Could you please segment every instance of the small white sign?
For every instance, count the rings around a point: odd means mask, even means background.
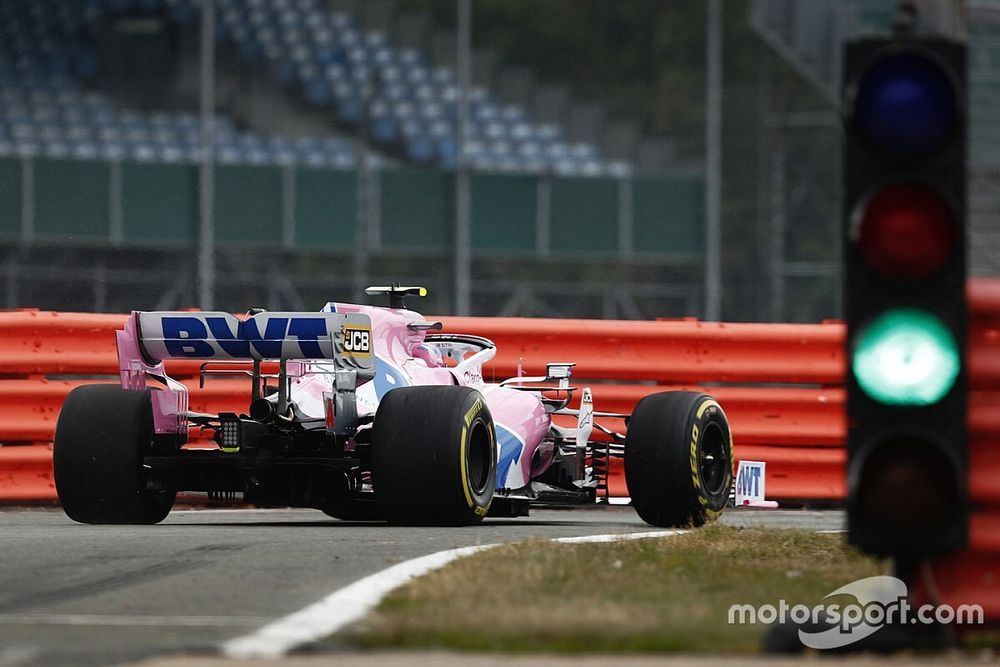
[[[767,508],[777,508],[777,502],[765,500],[765,473],[766,463],[755,461],[739,461],[736,480],[735,503],[737,507],[743,506]]]

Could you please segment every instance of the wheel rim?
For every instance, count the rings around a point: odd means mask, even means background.
[[[709,495],[716,495],[722,490],[726,483],[727,473],[727,445],[724,434],[720,426],[714,423],[709,423],[704,429],[699,449],[699,461],[702,486]]]
[[[473,423],[469,439],[468,456],[466,473],[470,489],[475,495],[479,496],[486,492],[491,470],[491,458],[492,451],[490,439],[486,424],[479,419]]]

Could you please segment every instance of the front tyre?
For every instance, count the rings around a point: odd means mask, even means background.
[[[151,524],[161,522],[172,508],[176,495],[174,491],[148,489],[143,471],[143,458],[151,450],[153,438],[153,421],[149,390],[126,390],[114,385],[85,385],[72,390],[65,400],[57,422],[53,450],[53,465],[56,490],[64,511],[73,521],[95,524]]]
[[[733,447],[729,424],[719,404],[709,396],[697,392],[679,391],[654,394],[642,399],[637,405],[629,421],[625,444],[625,477],[633,505],[641,518],[652,525],[665,527],[700,526],[719,517],[727,504],[733,477]]]
[[[372,437],[372,477],[377,506],[392,523],[415,525],[467,525],[481,521],[489,510],[496,482],[497,449],[494,423],[482,395],[476,389],[454,386],[399,387],[384,395],[376,412]]]

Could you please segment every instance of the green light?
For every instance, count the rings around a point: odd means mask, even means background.
[[[872,399],[888,405],[921,406],[934,404],[949,392],[956,380],[960,369],[960,357],[957,343],[953,335],[939,318],[925,311],[912,308],[897,308],[885,312],[865,327],[858,337],[851,366],[859,385]]]

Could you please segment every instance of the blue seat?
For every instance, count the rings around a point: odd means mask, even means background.
[[[400,127],[400,133],[404,139],[408,141],[419,136],[429,136],[427,130],[421,121],[411,116],[410,118],[400,119],[399,123]]]
[[[373,51],[386,46],[388,43],[388,38],[386,34],[379,30],[369,30],[364,36],[364,43],[368,49]]]
[[[179,146],[170,144],[172,145],[160,145],[158,152],[158,160],[168,163],[177,163],[184,162],[186,158],[185,150]]]
[[[408,102],[413,99],[412,91],[405,83],[390,83],[382,86],[381,91],[381,96],[388,101],[397,102]]]
[[[215,147],[215,157],[218,162],[222,164],[240,164],[243,160],[243,154],[239,147],[233,144],[223,144]]]
[[[570,155],[577,160],[586,161],[591,161],[595,160],[599,157],[596,147],[591,144],[583,143],[575,143],[570,148]]]
[[[314,106],[321,107],[331,106],[333,103],[333,96],[331,88],[328,82],[320,78],[314,78],[307,83],[304,88],[304,94],[306,101]]]
[[[64,159],[71,156],[71,149],[70,144],[64,141],[46,141],[43,145],[43,149],[42,154],[49,158],[60,159]]]
[[[385,85],[391,85],[405,81],[402,71],[399,67],[393,64],[382,64],[375,62],[375,70],[380,81]]]
[[[478,121],[485,122],[493,121],[499,119],[500,115],[500,110],[496,105],[488,101],[480,101],[471,103],[471,116]]]
[[[514,122],[509,127],[509,131],[508,133],[511,138],[520,141],[528,141],[537,138],[534,127],[529,122]]]
[[[128,149],[127,145],[119,141],[107,141],[100,144],[100,158],[106,160],[120,160],[125,159],[128,155]]]
[[[370,135],[377,143],[388,144],[397,141],[399,137],[399,128],[398,123],[395,118],[389,115],[383,116],[375,116],[371,119],[370,126]]]
[[[419,115],[428,122],[432,122],[446,117],[446,111],[444,105],[437,102],[428,102],[421,106],[418,111]]]
[[[504,123],[498,122],[491,122],[485,124],[482,129],[482,135],[486,138],[492,140],[499,140],[507,138],[507,127]]]
[[[327,166],[329,162],[327,154],[323,151],[318,149],[314,149],[304,153],[302,161],[306,166],[315,167],[322,167]]]
[[[39,156],[43,148],[39,142],[31,140],[14,141],[14,154],[22,158]]]
[[[562,132],[558,125],[550,123],[542,123],[535,126],[535,134],[536,138],[542,141],[556,141],[562,139]]]
[[[177,145],[181,143],[181,135],[176,129],[168,127],[155,127],[150,133],[150,137],[153,142],[158,144]]]
[[[95,142],[89,141],[80,141],[72,144],[71,154],[75,159],[94,160],[101,158],[101,150],[100,145]]]
[[[353,154],[337,153],[332,156],[330,160],[330,166],[340,169],[352,169],[355,167],[357,160]],[[369,159],[369,163],[372,168],[377,168],[376,166],[378,161]],[[370,155],[371,159],[375,157]]]
[[[244,151],[244,161],[252,165],[256,165],[256,166],[269,164],[273,162],[273,158],[271,153],[265,146],[259,146],[248,149]]]
[[[516,151],[519,157],[524,160],[544,160],[544,152],[541,144],[529,141],[518,144]]]
[[[86,142],[94,139],[94,130],[91,125],[74,123],[67,125],[64,135],[66,139],[72,142]]]
[[[568,146],[561,142],[553,142],[548,144],[545,150],[545,154],[548,159],[555,161],[562,161],[569,160],[570,156],[570,152]]]
[[[605,171],[608,176],[619,178],[626,178],[631,177],[633,171],[631,165],[627,161],[621,160],[613,160],[605,163]]]
[[[429,138],[423,137],[417,137],[407,143],[406,147],[407,157],[414,162],[423,163],[431,162],[436,156],[435,144]]]
[[[371,80],[372,76],[372,70],[367,65],[359,64],[354,64],[350,70],[350,79],[356,84],[364,84]]]
[[[438,89],[432,84],[423,83],[415,85],[412,89],[412,94],[414,99],[422,103],[430,101],[438,101],[440,97]]]
[[[145,162],[153,162],[158,160],[158,153],[155,146],[151,143],[145,142],[136,142],[131,144],[128,154],[129,158],[136,161]]]
[[[430,70],[422,64],[408,65],[400,63],[403,76],[410,85],[413,86],[430,82],[431,78]]]
[[[329,22],[331,26],[339,30],[346,30],[352,28],[354,25],[352,19],[348,15],[341,12],[332,12],[329,16]]]
[[[455,78],[453,70],[449,67],[443,66],[435,67],[431,74],[432,81],[440,86],[447,85],[453,85],[455,82]]]
[[[576,161],[568,159],[561,159],[552,161],[552,168],[554,173],[561,176],[575,176],[579,175],[579,167]]]
[[[449,121],[441,119],[442,120],[436,120],[429,124],[428,131],[429,136],[437,140],[454,139],[456,126]]]
[[[270,71],[277,82],[284,86],[288,86],[296,79],[297,73],[297,69],[296,65],[292,60],[282,57],[272,62],[270,66]]]
[[[444,138],[437,141],[437,158],[444,169],[454,169],[457,164],[458,153],[456,141],[452,138]]]
[[[294,149],[283,147],[276,149],[272,148],[271,153],[271,160],[273,164],[285,166],[288,165],[293,165],[298,163],[298,155]]]
[[[401,101],[396,101],[391,103],[391,114],[400,121],[403,121],[413,119],[418,119],[417,110],[417,106],[412,102],[405,99]]]
[[[235,144],[244,150],[251,150],[265,147],[265,142],[264,138],[256,134],[248,132],[238,134]]]
[[[144,144],[150,141],[151,132],[147,128],[141,127],[131,127],[124,130],[124,139],[130,143],[139,144]]]

